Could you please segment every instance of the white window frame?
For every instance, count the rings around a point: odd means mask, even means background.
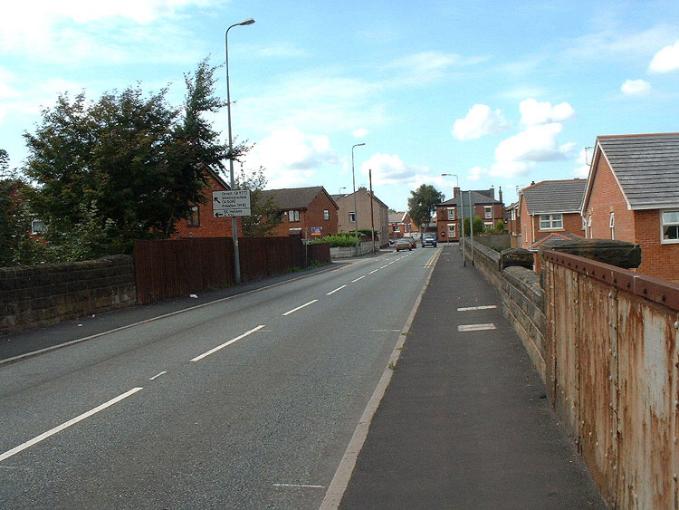
[[[492,219],[493,217],[493,210],[492,206],[484,206],[484,219]]]
[[[539,231],[560,231],[564,230],[563,223],[563,213],[556,213],[554,214],[540,214],[538,219],[539,221]],[[561,226],[553,226],[557,221],[557,216]],[[543,222],[548,222],[550,226],[548,227],[543,227]],[[546,217],[548,219],[542,219]]]
[[[457,227],[455,223],[448,223],[447,225],[447,229],[448,239],[456,238],[457,236],[456,227]]]
[[[453,221],[457,218],[454,217],[456,216],[455,212],[455,208],[447,208],[447,220],[449,221]]]
[[[610,211],[609,216],[609,227],[612,241],[613,240],[615,240],[615,213]]]
[[[517,210],[513,209],[511,211],[511,219],[512,221],[516,221],[516,211]]]
[[[679,214],[679,209],[674,209],[670,210],[659,210],[660,218],[660,236],[661,244],[679,244],[679,238],[665,239],[664,236],[664,226],[677,226],[679,230],[679,222],[674,222],[664,223],[664,213],[674,213]]]
[[[288,213],[288,221],[291,222],[299,222],[300,220],[300,214],[299,210],[289,210]]]
[[[356,214],[354,211],[350,211],[348,212],[349,222],[352,223],[356,223]]]
[[[330,219],[330,212],[328,209],[324,209],[323,212],[323,218],[325,221],[329,221]]]

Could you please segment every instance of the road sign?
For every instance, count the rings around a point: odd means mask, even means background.
[[[250,190],[233,190],[231,191],[213,191],[213,213],[215,217],[251,216],[250,194]]]

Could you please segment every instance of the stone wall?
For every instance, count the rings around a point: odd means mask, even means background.
[[[500,254],[484,245],[478,243],[474,243],[473,255],[475,267],[483,274],[485,278],[497,288],[500,294],[502,302],[502,313],[510,321],[521,340],[528,354],[544,382],[545,379],[545,345],[546,323],[544,304],[544,292],[537,274],[526,268],[513,266],[503,270],[499,269]],[[472,252],[471,243],[466,243],[467,265],[471,262]]]
[[[348,247],[331,247],[330,250],[331,258],[334,259],[349,258],[357,256],[356,247],[352,246]],[[373,246],[372,241],[364,241],[359,244],[359,248],[358,257],[372,252]],[[376,239],[375,243],[375,247],[376,251],[379,251],[379,243]]]
[[[119,255],[91,261],[66,264],[54,264],[31,267],[0,268],[0,334],[19,331],[28,328],[49,326],[65,320],[132,305],[136,303],[136,295],[133,260],[131,256]]]

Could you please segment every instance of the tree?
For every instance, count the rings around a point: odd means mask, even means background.
[[[483,233],[485,230],[485,226],[483,220],[478,216],[474,216],[473,221],[473,231],[474,235]],[[464,219],[464,233],[465,237],[468,237],[470,233],[470,220],[467,216]]]
[[[267,197],[263,192],[267,182],[266,178],[264,174],[264,169],[261,167],[248,175],[242,170],[237,182],[237,189],[250,189],[251,211],[251,216],[241,218],[243,235],[247,237],[259,237],[268,235],[282,220],[280,212],[272,197]]]
[[[423,184],[415,190],[411,191],[411,195],[408,200],[408,211],[411,218],[417,225],[421,226],[427,224],[431,221],[432,215],[435,211],[436,205],[440,203],[444,200],[444,195],[432,186]]]
[[[65,94],[59,97],[56,105],[43,111],[41,121],[34,134],[24,134],[30,153],[25,171],[40,186],[31,203],[38,215],[47,223],[50,245],[72,246],[78,250],[64,250],[64,257],[80,259],[130,251],[135,238],[167,237],[172,234],[178,219],[188,217],[193,205],[204,202],[205,167],[221,168],[221,162],[226,156],[226,147],[218,142],[218,134],[205,117],[218,111],[224,104],[214,96],[216,69],[203,60],[191,75],[185,75],[186,95],[182,108],[171,107],[167,101],[167,88],[146,96],[138,84],[119,92],[109,92],[93,103],[86,100],[84,92],[72,98]]]

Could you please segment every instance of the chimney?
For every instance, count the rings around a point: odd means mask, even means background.
[[[460,194],[460,188],[458,187],[454,187],[453,194],[453,198],[455,198],[459,196]]]
[[[494,185],[491,185],[490,190],[491,192],[491,196],[494,200],[495,198],[495,190]]]
[[[499,200],[502,204],[503,202],[503,195],[501,185],[499,188]]]

